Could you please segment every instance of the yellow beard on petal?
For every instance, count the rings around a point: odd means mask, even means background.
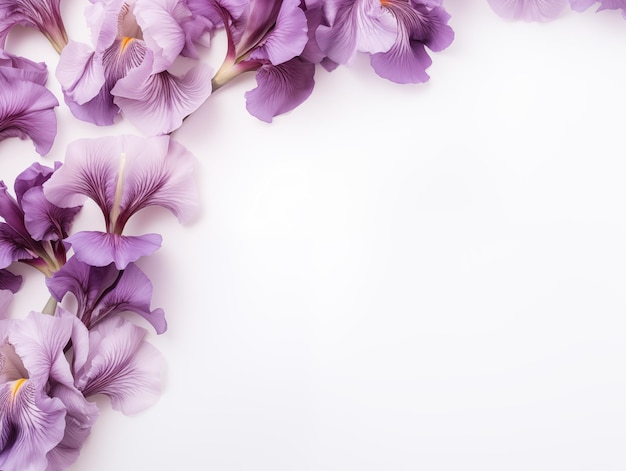
[[[20,379],[14,381],[11,387],[11,401],[13,401],[19,390],[26,381],[28,379],[24,378],[20,378]]]

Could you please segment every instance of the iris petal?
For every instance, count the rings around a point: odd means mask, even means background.
[[[496,13],[505,18],[513,20],[536,21],[542,22],[549,21],[557,17],[563,10],[568,3],[568,0],[488,0],[489,4]]]
[[[161,388],[161,374],[163,367],[162,356],[155,348],[144,340],[145,330],[121,318],[109,318],[90,330],[90,351],[88,359],[83,368],[77,372],[77,385],[87,397],[97,394],[104,394],[110,397],[113,408],[127,414],[136,413],[148,407],[158,400]]]
[[[263,121],[271,122],[273,117],[291,110],[295,108],[309,97],[313,90],[315,65],[299,58],[295,58],[287,62],[276,66],[267,65],[260,68],[256,74],[257,88],[245,93],[247,111]]]

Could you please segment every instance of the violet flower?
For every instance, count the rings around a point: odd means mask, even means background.
[[[22,139],[30,138],[33,142],[38,153],[42,155],[46,154],[50,151],[56,134],[57,124],[54,108],[58,105],[58,101],[50,91],[45,88],[48,73],[45,64],[35,62],[0,51],[0,140],[10,137],[18,137]]]
[[[182,52],[194,54],[193,41],[200,38],[202,29],[182,0],[94,0],[87,10],[87,18],[95,43],[94,50],[85,44],[71,41],[62,53],[57,70],[57,77],[62,86],[66,102],[74,115],[80,119],[100,125],[112,124],[121,109],[124,116],[143,132],[150,135],[167,134],[180,126],[183,119],[197,109],[211,93],[211,69],[205,64],[197,62],[184,73],[174,72],[172,66]]]
[[[159,334],[165,332],[167,326],[162,308],[151,310],[150,305],[153,289],[150,280],[135,264],[131,263],[123,270],[117,270],[112,263],[104,267],[94,267],[81,262],[75,257],[71,257],[65,265],[50,278],[46,279],[46,283],[55,301],[61,302],[68,293],[72,293],[77,302],[76,316],[89,329],[107,317],[126,312],[134,312],[148,321]]]
[[[57,52],[61,52],[68,40],[60,12],[60,0],[0,0],[0,48],[4,50],[7,35],[10,29],[16,25],[28,26],[36,29],[45,35]]]
[[[441,0],[327,0],[324,4],[325,21],[318,28],[316,38],[320,48],[332,61],[341,64],[348,64],[359,51],[370,55],[371,64],[377,74],[397,83],[419,83],[427,81],[429,77],[426,71],[432,62],[425,48],[434,52],[441,51],[450,45],[454,37],[454,33],[447,23],[450,17],[441,6]]]
[[[64,241],[71,245],[78,260],[93,266],[106,266],[113,262],[119,271],[141,257],[152,253],[160,247],[161,236],[157,234],[147,234],[139,236],[122,235],[127,222],[136,213],[147,206],[161,206],[172,212],[182,222],[189,221],[197,209],[196,191],[193,172],[195,159],[189,151],[168,136],[145,138],[133,136],[122,136],[76,140],[68,146],[64,165],[44,184],[44,193],[49,200],[62,207],[71,207],[82,203],[87,198],[93,199],[104,215],[105,232],[87,231],[75,233]]]
[[[51,203],[44,197],[42,186],[56,170],[36,163],[30,166],[17,177],[14,186],[16,197],[10,195],[4,182],[0,181],[0,215],[4,220],[0,225],[0,268],[8,267],[12,262],[19,261],[36,268],[49,277],[66,262],[66,251],[63,241],[67,236],[70,226],[80,207],[61,208]]]
[[[567,5],[569,0],[488,0],[491,7],[501,17],[511,20],[518,20],[544,22],[552,20],[559,16]]]
[[[257,87],[246,93],[247,108],[250,113],[263,121],[270,122],[274,116],[292,110],[310,96],[314,86],[315,65],[309,61],[299,57],[308,42],[307,18],[299,0],[251,0],[244,2],[237,0],[211,0],[214,10],[204,13],[215,22],[215,15],[219,15],[226,29],[228,41],[228,48],[224,62],[213,78],[213,89],[216,90],[245,72],[256,71]]]
[[[13,294],[17,292],[21,288],[22,282],[22,276],[16,275],[5,269],[1,269],[0,272],[0,319],[7,318],[7,308],[13,297]]]
[[[27,318],[18,320],[10,319],[0,320],[0,468],[4,471],[52,471],[64,469],[74,462],[98,414],[96,405],[87,401],[81,392],[77,389],[70,365],[64,354],[64,349],[73,338],[76,322],[70,315],[64,318],[45,315],[32,312]]]

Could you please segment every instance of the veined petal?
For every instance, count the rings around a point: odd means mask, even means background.
[[[205,64],[199,63],[181,76],[177,76],[167,71],[151,75],[145,78],[140,68],[130,72],[125,78],[119,80],[111,92],[115,96],[114,101],[122,110],[125,117],[146,134],[151,135],[167,134],[180,127],[184,118],[199,108],[211,94],[211,82],[212,70]]]
[[[58,106],[58,102],[52,93],[37,83],[25,81],[8,81],[0,78],[0,140],[10,137],[18,137],[25,140],[28,136],[33,142],[36,150],[41,155],[47,154],[51,149],[56,133],[56,116],[54,112],[54,107]]]
[[[256,74],[257,88],[245,93],[247,111],[263,121],[271,122],[274,116],[290,111],[307,99],[312,92],[314,85],[314,79],[315,65],[299,58],[295,58],[277,66],[267,65],[260,68]]]
[[[104,394],[110,397],[113,408],[127,414],[136,413],[152,405],[158,400],[161,389],[161,378],[163,366],[162,356],[154,347],[144,340],[145,330],[120,317],[107,319],[90,330],[90,351],[88,360],[84,368],[77,372],[77,385],[87,397],[97,394]]]
[[[167,70],[182,51],[186,44],[186,34],[181,24],[191,17],[191,13],[182,0],[136,0],[134,11],[138,23],[142,30],[144,39],[149,48],[153,51],[154,59],[151,72],[157,73]]]
[[[268,59],[272,64],[277,65],[287,61],[299,55],[303,50],[308,40],[307,20],[304,12],[300,7],[300,0],[283,0],[274,26],[264,39],[262,44],[253,51],[250,57],[252,59]]]
[[[568,3],[568,0],[488,0],[489,4],[496,13],[506,19],[543,22],[552,20],[559,16]]]
[[[142,257],[150,255],[161,247],[162,237],[158,234],[147,234],[140,236],[126,236],[109,233],[93,231],[82,231],[68,237],[65,242],[73,248],[78,260],[93,266],[104,266],[114,263],[119,270],[125,269],[129,263],[136,261]]]
[[[63,93],[74,102],[81,105],[88,102],[98,95],[105,83],[104,68],[101,55],[97,54],[86,45],[71,40],[61,53],[56,71],[56,76],[63,89]]]
[[[39,241],[58,240],[64,239],[67,235],[75,217],[80,211],[81,207],[66,208],[62,208],[52,204],[45,198],[42,186],[37,186],[32,188],[24,194],[22,205],[25,216],[24,222],[26,227],[32,238]]]
[[[41,32],[47,37],[58,52],[61,51],[67,42],[67,36],[60,13],[60,0],[0,0],[0,44],[4,45],[4,41],[8,31],[13,26],[18,24],[35,28]]]
[[[9,81],[16,80],[21,80],[34,82],[40,85],[45,86],[48,76],[47,67],[45,63],[37,63],[25,58],[16,56],[4,51],[0,51],[0,75]]]
[[[131,263],[122,272],[111,264],[104,267],[94,267],[81,262],[76,257],[72,257],[53,277],[46,280],[47,285],[54,298],[60,303],[68,292],[72,293],[78,301],[78,307],[76,315],[89,329],[106,317],[125,312],[134,312],[147,320],[155,329],[158,334],[163,333],[167,327],[163,309],[150,310],[153,288],[149,279],[135,264]]]

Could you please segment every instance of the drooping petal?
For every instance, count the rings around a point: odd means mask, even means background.
[[[89,48],[86,44],[70,41],[63,50],[60,56],[56,71],[56,77],[61,85],[65,96],[76,104],[83,105],[91,100],[98,95],[105,82],[104,69],[101,56]]]
[[[130,71],[125,78],[119,80],[111,92],[114,97],[114,102],[122,111],[125,117],[146,134],[151,135],[167,134],[181,126],[183,119],[195,111],[204,103],[211,93],[211,80],[212,72],[209,66],[203,63],[198,63],[181,76],[177,76],[167,71],[146,76],[140,68]],[[145,65],[149,67],[148,60]]]
[[[4,51],[0,50],[0,75],[9,81],[16,80],[21,80],[33,82],[43,86],[46,84],[48,76],[47,67],[45,63],[37,63],[25,58],[16,56]]]
[[[111,264],[104,267],[94,267],[81,262],[76,257],[72,257],[53,277],[46,280],[47,286],[55,299],[60,302],[69,291],[76,297],[78,305],[76,316],[89,328],[107,317],[124,312],[134,312],[147,320],[155,329],[158,334],[163,333],[167,327],[163,310],[159,309],[151,310],[150,306],[152,295],[152,284],[146,275],[134,264],[130,263],[122,273]]]
[[[287,112],[295,108],[309,97],[314,87],[314,79],[315,65],[299,58],[295,58],[287,62],[276,66],[269,65],[261,67],[256,76],[257,88],[245,93],[247,111],[264,122],[271,122],[274,116]]]
[[[67,235],[76,215],[80,212],[81,207],[66,208],[62,208],[52,204],[45,198],[42,186],[37,186],[32,188],[24,194],[22,205],[25,216],[24,222],[28,231],[35,240],[59,240],[64,239]]]
[[[431,65],[432,61],[425,49],[425,45],[435,51],[442,50],[452,42],[454,35],[453,30],[447,25],[450,15],[439,6],[429,10],[422,5],[414,6],[393,0],[389,0],[386,5],[394,14],[398,20],[400,33],[397,41],[389,51],[375,54],[371,56],[371,64],[378,75],[398,83],[422,83],[429,79],[426,69]]]
[[[307,20],[304,12],[300,7],[300,0],[283,0],[274,26],[264,39],[261,45],[254,50],[249,58],[254,59],[264,59],[269,60],[272,64],[277,65],[287,61],[299,55],[303,50],[308,40]]]
[[[114,263],[119,270],[126,268],[129,263],[136,261],[142,257],[150,255],[161,247],[162,237],[158,234],[147,234],[140,236],[126,236],[110,233],[91,231],[82,231],[72,235],[65,240],[73,249],[78,260],[93,266],[104,266]]]
[[[138,24],[141,28],[146,45],[154,52],[154,59],[151,73],[159,73],[168,69],[186,46],[186,33],[182,26],[192,15],[183,1],[179,0],[136,0],[135,6],[133,10]]]
[[[41,155],[47,154],[51,149],[56,133],[57,124],[54,107],[58,106],[58,102],[52,93],[42,86],[36,83],[27,81],[9,81],[0,77],[0,140],[10,137],[18,137],[22,139],[30,138],[34,143],[36,151]]]
[[[47,198],[55,204],[64,207],[80,205],[87,196],[94,200],[102,210],[106,220],[108,231],[120,234],[125,224],[133,214],[145,207],[153,205],[161,206],[171,211],[182,222],[189,220],[197,210],[197,198],[194,176],[195,158],[188,150],[167,136],[144,138],[127,136],[77,140],[68,146],[65,163],[44,185],[44,192]]]
[[[16,275],[5,269],[0,269],[0,319],[8,318],[8,307],[13,298],[13,294],[19,290],[22,284],[22,276]]]
[[[552,20],[559,16],[568,3],[568,0],[487,0],[495,13],[506,19],[543,22]]]
[[[380,1],[374,0],[328,0],[324,5],[324,13],[330,22],[329,27],[323,24],[318,27],[316,38],[320,48],[331,60],[340,64],[348,64],[357,51],[373,54],[388,51],[397,39],[397,22],[388,9],[381,7]]]
[[[97,394],[104,394],[110,397],[113,408],[127,414],[136,413],[154,404],[159,398],[161,387],[161,376],[163,367],[162,356],[154,347],[144,340],[145,330],[119,317],[105,319],[90,331],[90,349],[89,356],[84,368],[77,372],[77,385],[87,397]]]

